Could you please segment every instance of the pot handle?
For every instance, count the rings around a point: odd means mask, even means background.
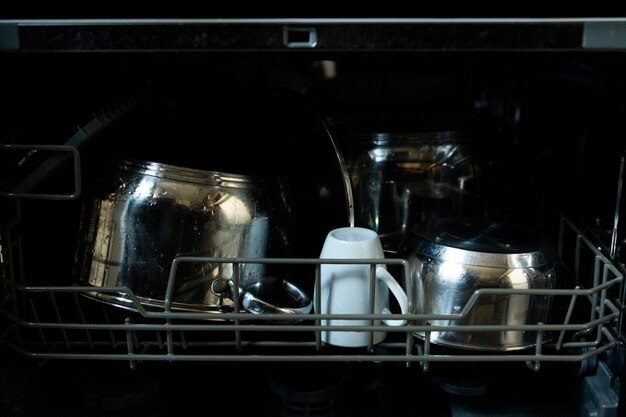
[[[312,309],[312,300],[307,296],[305,292],[289,281],[283,280],[281,289],[286,296],[297,303],[300,307],[282,307],[274,305],[261,299],[240,287],[238,290],[242,308],[248,312],[254,314],[308,314]],[[231,279],[230,283],[231,287],[234,285]]]
[[[408,298],[405,292],[392,275],[383,267],[379,266],[376,270],[376,277],[383,280],[383,281],[391,291],[397,300],[400,306],[402,314],[408,314]],[[383,320],[384,323],[390,326],[401,326],[406,324],[407,320]],[[381,313],[386,314],[393,314],[386,306]]]

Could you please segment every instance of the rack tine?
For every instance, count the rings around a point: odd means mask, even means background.
[[[234,287],[235,294],[233,298],[234,304],[235,313],[239,314],[241,312],[240,307],[239,288],[239,275],[240,265],[238,262],[234,262],[233,265],[232,275],[232,279]],[[241,330],[235,330],[235,335],[236,347],[237,351],[241,351],[242,346],[241,341]],[[240,319],[235,319],[235,325],[238,326],[240,325]]]
[[[135,346],[137,346],[137,340],[135,332],[132,328],[132,322],[130,317],[125,318],[125,325],[127,325],[128,329],[126,332],[126,338],[127,350],[128,354],[131,359],[129,359],[129,365],[132,370],[137,369],[138,365],[136,360],[132,359],[132,357],[135,353]]]
[[[117,348],[117,344],[113,330],[109,329],[108,331],[111,344],[114,349]],[[104,305],[101,306],[102,309],[104,320],[106,324],[111,324],[110,318],[109,317],[108,312]]]
[[[39,323],[40,322],[38,314],[34,303],[32,299],[32,298],[29,297],[29,305],[35,322]],[[47,342],[42,328],[41,327],[37,327],[38,332],[40,336],[42,343],[43,347],[47,346]]]
[[[571,319],[577,298],[577,294],[573,294],[571,298],[564,322],[564,325],[568,325]],[[565,337],[566,330],[561,330],[556,346],[556,349],[558,352],[561,348]],[[580,285],[576,285],[575,289],[580,289]]]
[[[425,359],[422,364],[422,369],[425,373],[429,371],[429,366],[430,362],[429,362],[428,358],[430,355],[431,333],[430,329],[429,331],[425,331],[424,344],[424,350],[423,354],[425,358]],[[427,323],[428,326],[431,323]]]
[[[78,298],[78,294],[74,292],[73,294],[72,292],[73,297],[77,310],[80,319],[83,324],[87,323]],[[85,329],[85,333],[87,340],[88,345],[91,350],[94,346],[93,343],[89,329]]]
[[[535,356],[539,358],[542,356],[543,336],[543,330],[538,330],[537,334],[535,350]],[[541,363],[538,359],[537,361],[526,361],[526,365],[535,372],[538,372],[540,369]],[[538,325],[543,325],[543,323],[539,321]]]
[[[369,314],[375,314],[376,278],[376,264],[371,264],[369,270]],[[374,331],[370,331],[368,339],[368,352],[373,352],[374,336]],[[375,326],[375,320],[370,320],[370,326]]]
[[[315,276],[314,307],[314,311],[320,313],[321,311],[321,265],[317,264],[315,267]],[[320,329],[315,331],[316,345],[316,350],[318,353],[321,349],[321,333]],[[315,322],[316,326],[321,326],[321,320],[316,318]]]
[[[54,292],[48,292],[53,310],[55,314],[57,321],[59,324],[63,324],[63,321],[56,301],[56,297],[54,296]],[[68,349],[70,347],[70,343],[65,330],[63,327],[59,327],[65,344]]]
[[[161,351],[164,347],[163,338],[162,340],[161,332],[160,331],[156,331],[156,339],[159,349],[161,349]]]

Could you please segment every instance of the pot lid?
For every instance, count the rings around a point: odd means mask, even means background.
[[[494,135],[500,130],[500,126],[495,119],[457,113],[451,114],[442,113],[410,112],[398,110],[391,112],[382,110],[376,111],[367,111],[356,114],[337,115],[328,117],[328,122],[341,141],[346,143],[383,145],[396,144],[468,143],[473,142],[478,138]]]
[[[510,268],[529,267],[538,267],[555,263],[556,259],[556,254],[552,244],[543,234],[531,228],[511,223],[495,222],[483,219],[461,218],[444,218],[417,225],[413,229],[412,237],[402,250],[406,252],[417,252],[433,258],[453,262],[486,267],[506,267]]]

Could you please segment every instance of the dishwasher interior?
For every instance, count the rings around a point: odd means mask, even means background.
[[[1,343],[3,352],[0,371],[3,416],[44,416],[53,411],[73,415],[191,415],[203,410],[232,416],[242,414],[294,416],[394,415],[397,411],[432,416],[618,415],[623,356],[622,335],[624,235],[622,196],[623,169],[624,57],[614,52],[453,52],[207,53],[154,51],[91,53],[1,53],[4,116],[0,125],[0,209]],[[371,322],[368,332],[384,327],[388,335],[384,342],[356,348],[332,346],[321,342],[323,314],[300,318],[247,313],[237,298],[216,314],[144,304],[125,288],[90,287],[80,279],[80,241],[85,236],[84,211],[110,158],[118,155],[188,167],[249,175],[273,173],[288,177],[294,185],[294,250],[276,262],[313,301],[323,241],[329,230],[350,225],[345,178],[337,153],[349,160],[349,132],[366,126],[385,132],[469,130],[473,135],[476,181],[471,215],[539,230],[549,238],[558,256],[555,286],[547,290],[507,290],[510,295],[548,294],[553,302],[547,321],[498,331],[523,332],[533,340],[525,349],[484,351],[445,346],[414,336],[414,332],[432,332],[418,314],[406,314],[407,325],[393,328]],[[397,278],[404,274],[402,256],[390,250],[384,261]],[[129,297],[121,307],[95,295],[121,292]],[[486,332],[469,322],[459,332]],[[435,204],[430,214],[448,208]],[[397,304],[390,310],[401,318]]]

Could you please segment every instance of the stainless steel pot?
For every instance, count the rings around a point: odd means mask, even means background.
[[[195,256],[229,258],[258,258],[287,256],[291,237],[293,214],[289,188],[281,178],[262,178],[193,169],[153,162],[119,159],[110,166],[86,200],[77,260],[80,281],[98,287],[123,287],[131,289],[144,306],[162,309],[172,261],[178,256]],[[232,289],[233,263],[181,263],[176,274],[172,307],[176,309],[211,312],[222,312],[232,309],[234,296],[242,297],[242,306],[252,312],[303,313],[310,311],[311,305],[309,298],[270,266],[252,263],[241,265],[239,279],[240,289]],[[132,301],[125,294],[93,292],[94,297],[119,306],[132,308]],[[255,294],[282,293],[288,306],[276,305],[255,298]]]
[[[454,320],[431,320],[430,324],[439,326],[464,325],[500,325],[509,326],[545,323],[549,320],[551,297],[533,294],[515,294],[518,290],[555,288],[555,269],[556,255],[550,243],[540,234],[517,225],[466,219],[438,219],[413,231],[401,245],[400,254],[409,261],[412,284],[415,292],[415,312],[424,314],[461,315],[474,292],[479,289],[496,289],[507,290],[502,294],[481,294],[464,317]],[[533,346],[536,342],[536,332],[508,330],[504,331],[433,331],[430,335],[431,342],[442,345],[471,349],[509,351]],[[416,333],[417,337],[424,338],[424,333]]]

